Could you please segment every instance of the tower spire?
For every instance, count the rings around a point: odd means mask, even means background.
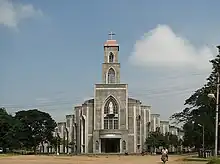
[[[112,40],[113,35],[117,35],[115,33],[111,32],[109,34],[108,32],[109,38],[110,36],[109,40]]]

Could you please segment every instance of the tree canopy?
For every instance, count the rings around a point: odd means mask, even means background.
[[[204,126],[205,132],[205,143],[206,147],[213,147],[214,143],[215,127],[215,116],[216,100],[214,99],[210,99],[208,96],[209,93],[212,93],[216,95],[217,73],[219,73],[220,67],[220,57],[218,54],[215,59],[211,60],[210,62],[212,65],[212,71],[210,75],[207,79],[206,85],[205,83],[203,87],[202,87],[196,90],[189,98],[185,100],[185,104],[184,104],[186,107],[183,111],[176,113],[172,115],[171,119],[175,120],[178,123],[183,123],[183,129],[185,134],[184,139],[184,144],[187,146],[192,146],[201,147],[202,141],[202,127],[200,126]]]
[[[0,147],[1,147],[5,146],[9,148],[13,146],[11,145],[14,145],[13,140],[14,136],[13,133],[16,129],[15,126],[15,121],[12,116],[8,114],[5,108],[0,108],[0,137],[1,135],[0,140]]]
[[[53,143],[53,133],[56,126],[56,123],[51,117],[48,113],[43,112],[36,109],[24,111],[25,110],[19,111],[14,115],[16,116],[12,116],[8,114],[5,108],[0,108],[0,136],[4,136],[0,138],[0,147],[7,148],[15,149],[20,148],[24,149],[23,148],[36,151],[36,148],[40,143],[47,142]]]
[[[160,146],[168,148],[169,146],[173,146],[175,147],[179,146],[181,142],[179,142],[179,140],[177,136],[170,133],[169,132],[164,135],[158,130],[155,131],[151,132],[150,132],[149,136],[146,140],[145,144],[153,148],[159,148]]]

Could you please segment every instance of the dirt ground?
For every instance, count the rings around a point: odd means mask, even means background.
[[[108,156],[74,156],[70,157],[64,156],[22,156],[0,157],[0,164],[10,164],[14,163],[19,164],[156,164],[161,163],[160,158],[160,156],[124,156],[110,155]],[[179,156],[170,156],[169,159],[168,164],[206,164],[203,162],[188,162],[177,160],[182,158],[184,157]]]

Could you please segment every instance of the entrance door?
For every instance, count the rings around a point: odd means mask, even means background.
[[[108,139],[102,139],[101,142],[101,152],[106,153],[119,153],[120,151],[120,139],[116,138],[118,139],[106,138]]]

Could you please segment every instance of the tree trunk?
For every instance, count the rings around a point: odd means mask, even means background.
[[[42,148],[44,154],[44,145],[42,141],[41,144],[41,145],[43,149]]]
[[[38,146],[34,146],[34,153],[36,156],[37,153],[37,149],[36,151],[37,147]]]
[[[66,151],[67,155],[69,152],[69,136],[67,132],[67,137],[66,146],[67,150]]]

